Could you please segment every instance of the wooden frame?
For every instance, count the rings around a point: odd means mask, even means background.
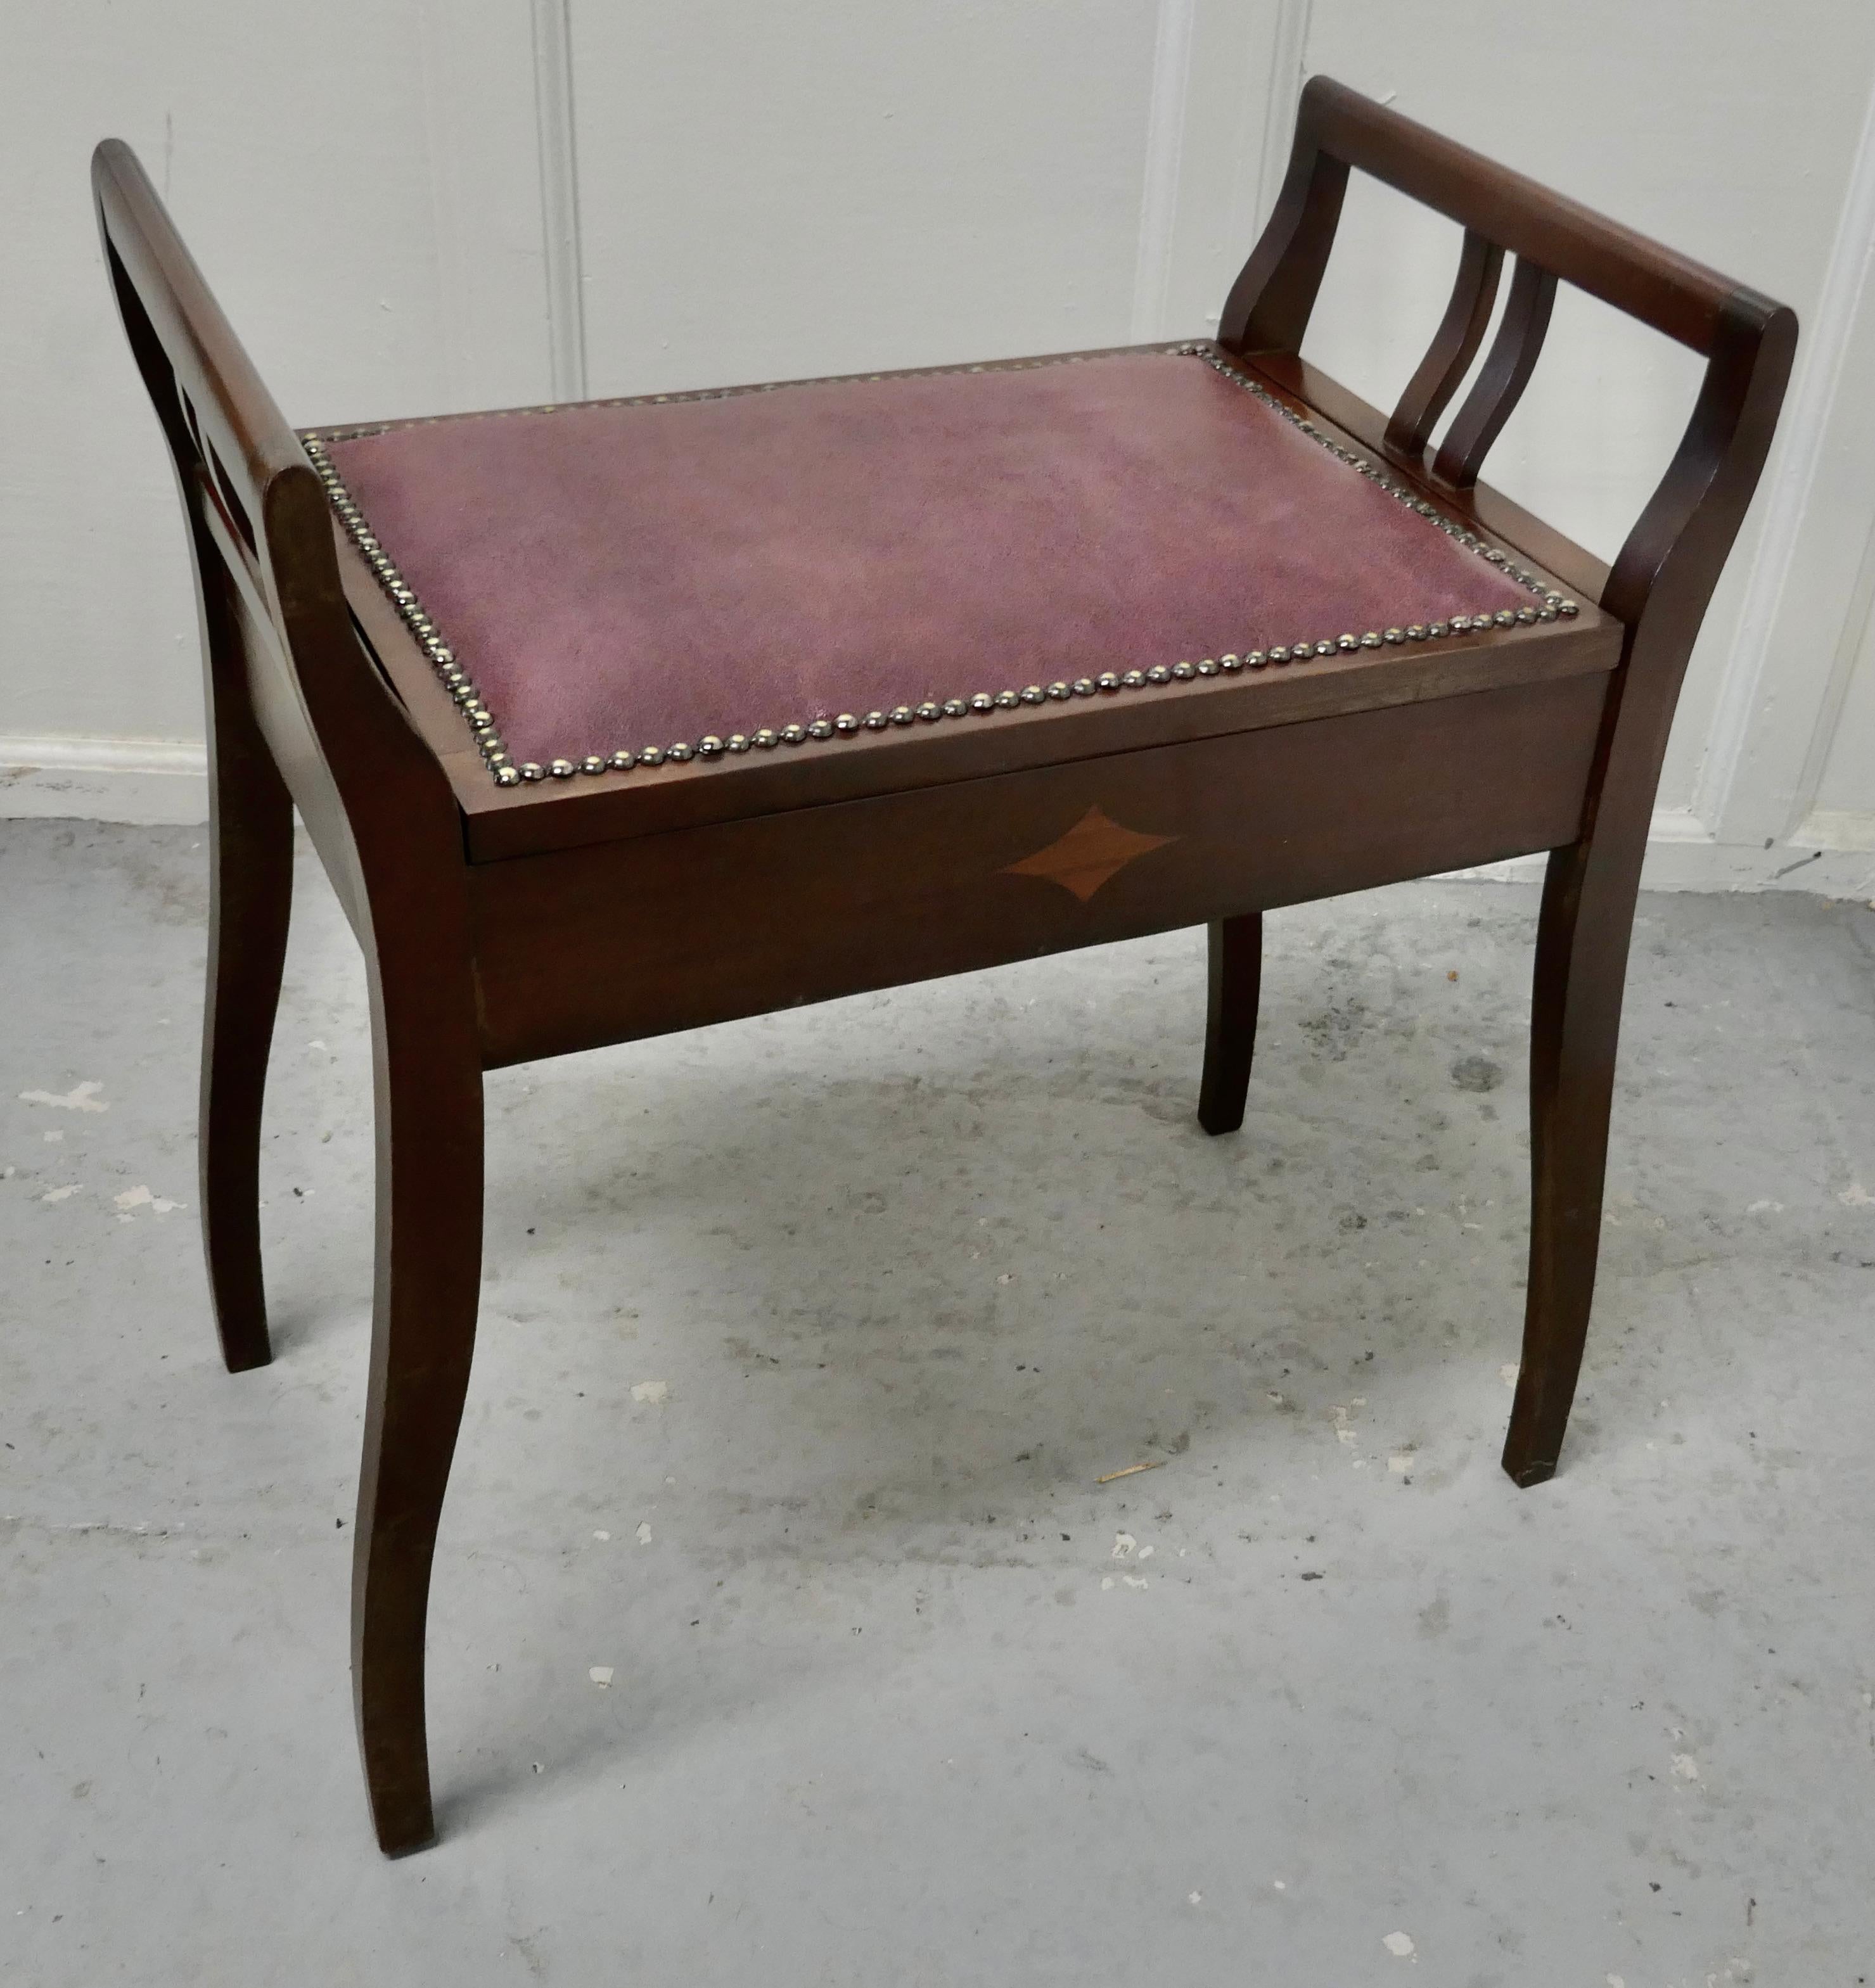
[[[358,937],[369,970],[377,1133],[377,1245],[371,1378],[355,1550],[353,1668],[363,1762],[380,1844],[396,1854],[433,1838],[423,1696],[425,1615],[435,1537],[469,1370],[479,1280],[483,1070],[503,1063],[1186,923],[1210,925],[1212,969],[1200,1118],[1214,1133],[1241,1124],[1253,1046],[1265,908],[1525,852],[1548,850],[1532,1004],[1532,1232],[1523,1355],[1504,1464],[1521,1486],[1555,1471],[1589,1317],[1623,982],[1646,833],[1673,706],[1695,633],[1764,462],[1795,342],[1792,313],[1322,78],[1304,90],[1292,160],[1276,211],[1229,297],[1218,340],[1223,362],[1581,599],[1571,620],[1064,712],[1058,708],[730,770],[670,765],[617,786],[497,788],[463,740],[445,692],[334,519],[304,450],[259,380],[132,154],[114,140],[99,147],[93,178],[110,279],[174,459],[197,573],[210,721],[213,891],[201,1114],[202,1205],[209,1277],[226,1364],[237,1371],[269,1357],[256,1215],[260,1100],[286,939],[296,805]],[[1680,451],[1611,569],[1477,480],[1536,361],[1557,282],[1572,282],[1704,355],[1705,380]],[[1455,220],[1467,231],[1450,309],[1390,420],[1300,360],[1350,168],[1371,173]],[[1435,455],[1431,436],[1481,343],[1504,255],[1516,268],[1498,338]],[[696,908],[726,877],[738,881],[738,945],[727,960]],[[656,928],[655,953],[617,937]]]

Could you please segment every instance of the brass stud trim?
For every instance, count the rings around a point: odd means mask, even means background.
[[[490,708],[367,520],[332,461],[325,443],[425,423],[378,424],[303,434],[300,441],[337,517],[459,708],[497,786],[508,787],[584,774],[625,773],[669,762],[711,762],[774,747],[852,739],[861,733],[970,716],[984,717],[1053,702],[1140,690],[1418,642],[1545,623],[1577,616],[1580,605],[1403,483],[1393,471],[1349,449],[1230,363],[1215,343],[1184,343],[1151,349],[1164,357],[1196,357],[1484,562],[1537,597],[1536,604],[1357,633],[1349,631],[1260,650],[1080,678],[895,706],[888,712],[816,715],[809,721],[671,743],[515,765]],[[825,385],[1035,368],[1140,353],[1136,349],[1115,353],[1064,355],[1020,361],[921,369],[912,374],[843,376],[593,403],[601,406],[679,404]]]

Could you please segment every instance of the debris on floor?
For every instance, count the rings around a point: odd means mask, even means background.
[[[90,1113],[100,1113],[110,1110],[110,1104],[97,1095],[104,1087],[101,1080],[82,1080],[64,1094],[56,1094],[42,1088],[19,1093],[20,1101]]]
[[[1163,1467],[1163,1459],[1156,1459],[1129,1466],[1108,1473],[1095,1479],[1097,1484],[1104,1485],[1141,1472]]]

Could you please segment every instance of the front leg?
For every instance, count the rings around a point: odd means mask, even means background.
[[[1523,1352],[1503,1459],[1504,1469],[1521,1487],[1545,1482],[1557,1468],[1582,1361],[1596,1283],[1609,1131],[1623,988],[1640,870],[1639,850],[1599,856],[1586,844],[1552,852],[1542,896],[1535,960],[1531,1058],[1531,1219]]]
[[[373,976],[377,1141],[377,1257],[371,1363],[354,1551],[353,1625],[354,1685],[362,1760],[379,1844],[391,1856],[424,1848],[435,1839],[425,1719],[425,1624],[432,1553],[470,1370],[480,1279],[483,1162],[482,1091],[466,976],[442,970],[408,959],[394,979],[381,962]]]

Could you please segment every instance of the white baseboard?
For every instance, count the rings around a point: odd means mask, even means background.
[[[1875,814],[1817,813],[1805,822],[1794,837],[1766,847],[1719,844],[1690,810],[1660,809],[1653,816],[1642,887],[1653,890],[1707,891],[1798,891],[1831,898],[1875,900]],[[1535,856],[1452,873],[1457,880],[1540,881],[1547,858]]]
[[[119,739],[0,737],[0,818],[76,818],[140,824],[198,824],[208,820],[205,748],[199,742]]]
[[[208,820],[205,749],[194,742],[72,738],[38,739],[0,737],[0,818],[76,818],[135,824],[197,824]],[[1650,889],[1701,891],[1795,890],[1832,897],[1875,899],[1875,813],[1820,810],[1805,822],[1795,836],[1767,848],[1721,844],[1686,810],[1660,810],[1653,816],[1643,883]],[[1545,858],[1531,857],[1452,873],[1459,881],[1540,881]]]
[[[1875,852],[1875,811],[1819,810],[1814,811],[1800,827],[1794,840],[1799,845],[1810,845],[1827,851]]]

